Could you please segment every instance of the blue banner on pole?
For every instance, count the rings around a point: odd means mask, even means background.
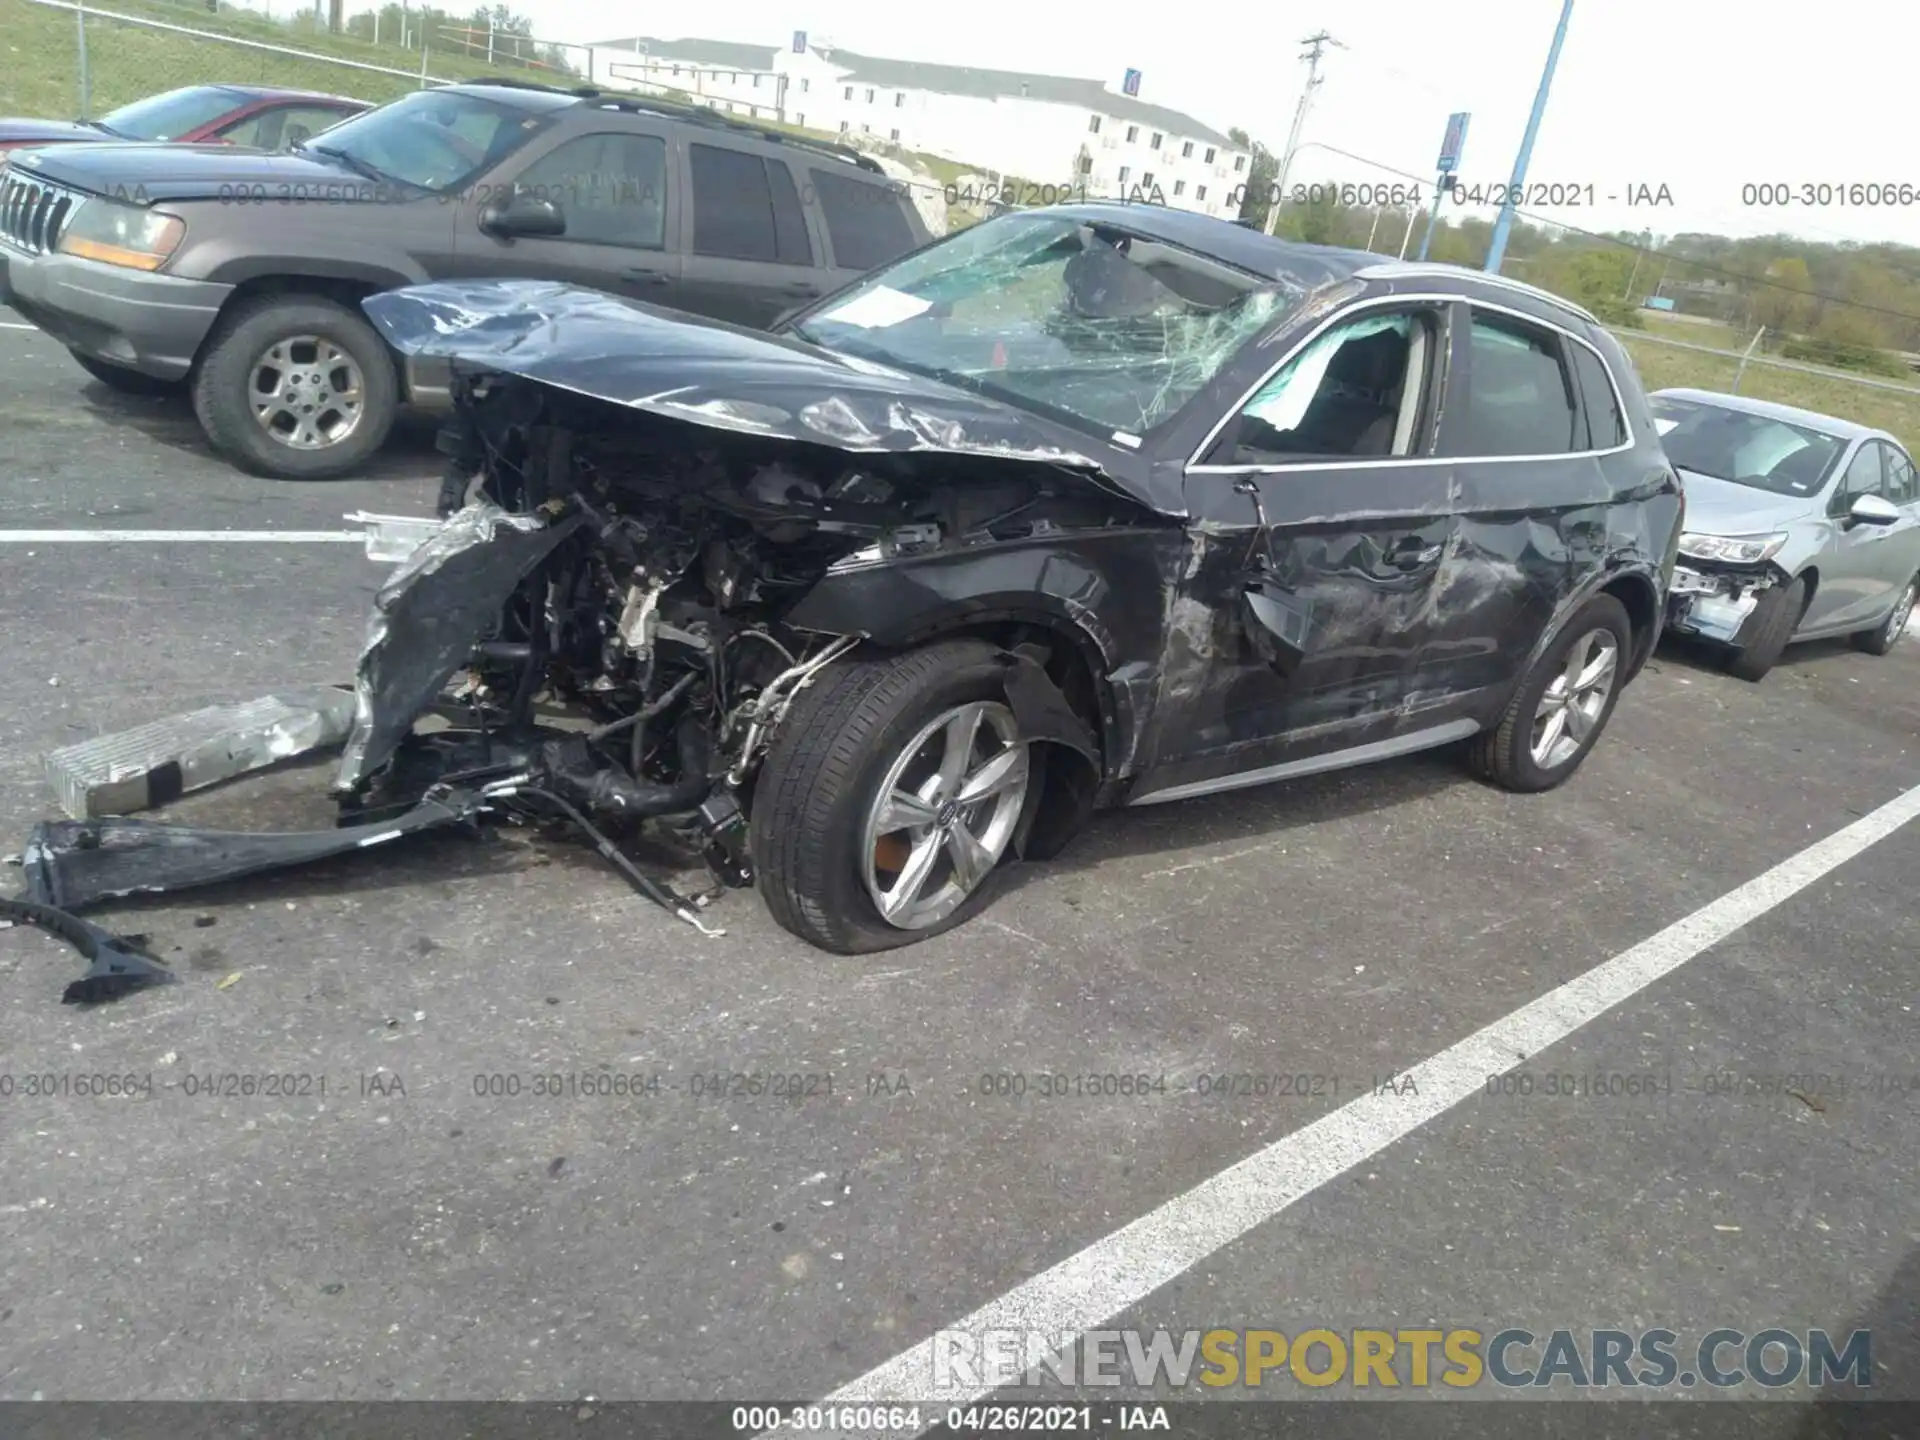
[[[807,31],[797,30],[793,32],[792,51],[797,54],[805,53],[807,47],[806,42]]]
[[[1123,82],[1123,93],[1129,96],[1138,97],[1142,76],[1142,71],[1130,68],[1125,70]]]
[[[1449,117],[1436,170],[1443,175],[1457,171],[1464,147],[1470,116],[1469,112],[1456,112]]]

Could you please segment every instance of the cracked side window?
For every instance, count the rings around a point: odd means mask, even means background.
[[[1212,463],[1255,464],[1330,458],[1378,458],[1416,454],[1419,403],[1436,332],[1431,316],[1421,311],[1371,315],[1330,328],[1285,365],[1246,403],[1212,458]]]

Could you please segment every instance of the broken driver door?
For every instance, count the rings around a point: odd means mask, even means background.
[[[1433,597],[1454,524],[1447,463],[1432,456],[1450,337],[1448,302],[1392,299],[1344,311],[1309,337],[1230,414],[1187,472],[1186,493],[1196,547],[1175,624],[1168,672],[1204,694],[1200,726],[1160,739],[1152,788],[1200,785],[1358,745],[1389,741],[1419,724],[1398,711],[1409,700],[1418,657],[1433,625]]]

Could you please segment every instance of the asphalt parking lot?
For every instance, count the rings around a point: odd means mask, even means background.
[[[1550,1042],[1498,1085],[1407,1126],[1356,1118],[1335,1161],[1285,1142],[1357,1100],[1437,1057],[1920,787],[1920,643],[1880,660],[1828,643],[1797,650],[1758,688],[1669,646],[1626,694],[1599,749],[1564,790],[1521,798],[1474,783],[1446,754],[1104,818],[1062,861],[1024,873],[982,921],[880,958],[830,957],[778,931],[750,894],[722,899],[707,939],[650,906],[583,849],[442,838],[274,878],[102,912],[147,936],[185,981],[90,1012],[58,1003],[75,956],[44,935],[0,934],[0,1073],[152,1076],[139,1098],[13,1094],[0,1100],[0,1399],[810,1399],[846,1388],[1004,1295],[1035,1316],[1072,1311],[1048,1269],[1093,1247],[1122,1306],[1111,1328],[1671,1328],[1872,1328],[1876,1392],[1920,1400],[1919,1062],[1913,1049],[1920,825],[1896,825],[1831,864],[1763,886],[1751,920],[1717,939],[1663,941],[1666,969],[1597,1016],[1523,1030]],[[203,704],[349,677],[380,570],[354,544],[1,544],[0,851],[54,809],[39,768],[48,748]],[[369,479],[301,487],[246,478],[206,454],[184,403],[113,398],[36,331],[0,330],[0,529],[337,529],[353,509],[430,514],[436,464],[425,430],[407,432]],[[325,771],[308,766],[189,799],[170,814],[240,829],[326,825]],[[537,1075],[661,1075],[654,1095],[532,1094]],[[1039,1094],[1041,1075],[1162,1077],[1147,1095]],[[720,1094],[696,1076],[811,1076],[803,1099]],[[1312,1076],[1307,1094],[1198,1093],[1197,1076]],[[311,1076],[294,1097],[200,1092],[221,1075]],[[1630,1094],[1549,1094],[1549,1075],[1660,1077]],[[1272,1146],[1276,1170],[1237,1189],[1207,1182]],[[1179,1233],[1122,1229],[1163,1212]]]

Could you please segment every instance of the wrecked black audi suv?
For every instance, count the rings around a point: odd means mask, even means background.
[[[382,588],[358,675],[356,711],[337,780],[345,849],[487,807],[523,807],[578,824],[643,889],[625,841],[646,821],[697,842],[723,881],[756,885],[779,924],[829,951],[868,952],[933,935],[979,911],[1006,863],[1054,855],[1099,807],[1173,801],[1459,742],[1476,771],[1515,791],[1548,790],[1576,770],[1658,639],[1680,527],[1682,499],[1630,361],[1594,318],[1559,298],[1491,275],[1280,241],[1226,222],[1145,205],[1085,204],[1006,214],[926,247],[759,333],[569,286],[522,280],[427,284],[368,298],[364,309],[398,352],[452,362],[457,403],[441,522]],[[677,895],[648,891],[698,923]]]

